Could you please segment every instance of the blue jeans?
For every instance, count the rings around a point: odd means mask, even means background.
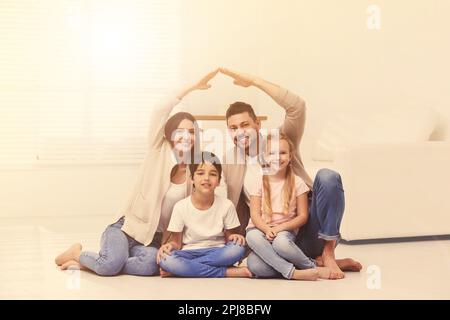
[[[124,222],[124,217],[117,222],[108,226],[101,236],[101,248],[98,254],[97,253],[84,251],[80,254],[79,260],[81,265],[86,267],[93,271],[97,274],[103,276],[113,276],[119,273],[142,276],[148,276],[158,274],[159,270],[156,260],[158,249],[161,243],[162,233],[156,233],[152,242],[149,246],[145,246],[129,236],[121,230]]]
[[[295,269],[307,269],[316,267],[315,261],[306,256],[295,243],[296,235],[290,231],[285,231],[279,232],[272,242],[268,241],[263,232],[256,228],[253,228],[247,231],[246,238],[248,246],[254,251],[248,256],[247,265],[250,271],[257,277],[279,277],[280,273],[284,278],[290,279]]]
[[[340,238],[340,226],[343,216],[345,205],[344,191],[340,175],[336,172],[329,169],[322,169],[318,171],[314,181],[313,190],[309,196],[309,217],[307,223],[299,230],[295,242],[302,253],[307,256],[314,259],[322,254],[325,244],[327,240],[336,240],[336,245]],[[265,262],[265,259],[255,251],[250,254],[247,260],[247,264],[251,272],[260,277],[280,277],[280,274],[286,277],[288,273],[287,264],[282,264],[282,269],[277,269]],[[252,246],[248,240],[250,248]]]
[[[340,239],[340,227],[344,212],[345,206],[345,199],[342,181],[340,175],[336,172],[329,169],[322,169],[318,171],[313,184],[313,190],[310,194],[309,217],[306,225],[301,228],[297,236],[296,243],[305,254],[310,257],[315,258],[322,254],[326,241],[336,240],[336,245]]]
[[[166,255],[166,257],[159,262],[162,269],[174,275],[184,277],[196,277],[219,278],[224,277],[227,267],[234,265],[237,262],[241,260],[245,252],[245,247],[229,242],[223,247],[186,250],[176,250],[171,252],[171,255]]]

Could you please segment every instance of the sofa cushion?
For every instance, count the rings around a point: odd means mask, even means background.
[[[333,116],[329,119],[314,146],[312,152],[312,160],[333,161],[335,153],[346,149],[355,144],[401,142],[408,142],[427,141],[435,128],[438,120],[437,115],[431,108],[411,107],[397,107],[390,110],[377,113],[373,112],[366,114],[359,114],[341,113]]]

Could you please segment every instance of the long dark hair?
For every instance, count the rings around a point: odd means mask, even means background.
[[[185,112],[178,112],[170,117],[166,122],[164,129],[164,135],[166,140],[171,144],[172,148],[175,146],[172,140],[171,141],[172,134],[178,127],[180,123],[184,120],[189,120],[193,122],[195,135],[195,142],[191,150],[191,155],[190,162],[194,163],[198,163],[198,161],[201,157],[200,144],[200,129],[196,120],[192,114]]]

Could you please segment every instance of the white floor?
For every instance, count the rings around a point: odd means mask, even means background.
[[[71,271],[60,271],[53,263],[54,256],[73,242],[81,241],[86,249],[97,250],[100,235],[108,221],[108,217],[93,217],[89,218],[43,218],[26,221],[19,219],[1,219],[0,234],[0,299],[450,299],[450,241],[436,241],[350,246],[341,244],[337,249],[337,255],[341,257],[351,256],[359,260],[364,266],[362,273],[347,273],[345,279],[337,281],[299,282],[279,279],[269,280],[243,279],[190,279],[123,276],[111,277],[100,277],[87,272]]]

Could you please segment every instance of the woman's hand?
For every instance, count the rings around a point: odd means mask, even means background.
[[[230,241],[234,243],[239,245],[244,246],[246,245],[245,239],[242,235],[238,234],[232,234],[228,237],[228,241]]]
[[[208,83],[219,71],[219,69],[216,69],[210,72],[193,85],[181,91],[176,97],[180,100],[192,91],[197,90],[205,90],[210,88],[212,86]]]
[[[205,90],[210,88],[211,86],[208,82],[213,78],[214,78],[219,71],[219,68],[217,68],[206,75],[201,79],[200,79],[198,83],[196,83],[193,87],[194,90]]]
[[[167,254],[168,255],[171,255],[171,251],[175,250],[174,249],[174,245],[173,247],[172,243],[167,243],[163,245],[162,245],[159,250],[157,254],[157,264],[159,264],[161,260],[165,258]]]
[[[250,87],[248,86],[254,85],[255,79],[255,77],[248,74],[240,73],[239,72],[224,68],[219,68],[220,72],[234,79],[233,83],[240,86],[245,87]]]

